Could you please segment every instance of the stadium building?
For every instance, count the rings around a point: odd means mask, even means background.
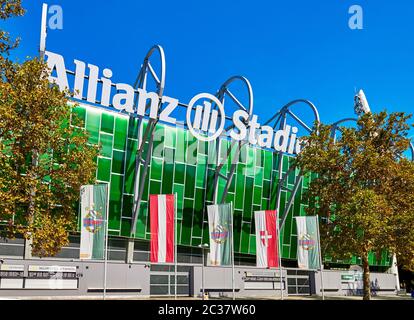
[[[223,134],[209,141],[201,139],[188,126],[188,121],[196,123],[198,106],[177,102],[176,118],[186,108],[194,111],[195,116],[187,118],[187,123],[164,121],[152,117],[151,110],[146,104],[142,115],[131,114],[126,106],[115,108],[114,100],[105,106],[105,99],[97,100],[97,91],[103,97],[105,88],[99,86],[91,102],[89,89],[86,97],[86,82],[84,93],[78,96],[78,106],[73,110],[82,121],[71,125],[82,125],[90,134],[89,143],[101,145],[101,152],[97,160],[96,181],[110,184],[109,214],[109,236],[106,291],[108,295],[141,296],[162,296],[175,294],[175,273],[173,264],[150,264],[149,259],[149,242],[150,236],[148,202],[149,194],[177,194],[177,239],[178,245],[177,294],[184,296],[199,296],[203,288],[213,296],[231,296],[233,288],[231,267],[209,266],[208,248],[202,248],[209,240],[206,206],[215,203],[234,203],[234,289],[237,296],[280,296],[280,269],[261,269],[256,267],[254,211],[277,209],[283,226],[279,232],[283,266],[282,279],[284,295],[298,295],[321,294],[320,271],[297,269],[297,237],[294,216],[305,216],[306,203],[303,199],[312,175],[301,176],[299,170],[291,165],[294,154],[298,149],[294,141],[301,130],[311,129],[291,111],[293,107],[301,105],[318,119],[317,109],[307,100],[296,100],[280,109],[266,124],[274,129],[275,139],[288,131],[285,148],[262,147],[245,140],[236,141]],[[70,245],[53,258],[40,258],[31,255],[30,243],[22,239],[0,240],[1,271],[0,276],[0,296],[86,296],[103,295],[104,264],[102,260],[79,260],[80,233],[81,222],[79,218],[79,228],[70,235]],[[341,295],[360,294],[362,286],[360,260],[356,257],[349,261],[332,261],[324,259],[323,277],[325,294]],[[169,101],[163,94],[165,83],[165,57],[161,47],[155,45],[145,57],[134,90],[143,89],[139,94],[151,92],[146,80],[152,73],[157,101]],[[250,121],[254,118],[252,89],[246,78],[237,76],[231,78],[222,85],[215,96],[228,109],[228,101],[233,100],[236,111],[244,109]],[[398,275],[392,271],[390,258],[385,254],[378,261],[374,255],[370,255],[371,279],[378,294],[396,293],[398,288]],[[246,89],[244,105],[229,90],[236,82]],[[157,76],[149,61],[154,58],[154,52],[159,52],[161,73]],[[226,128],[236,126],[235,121],[221,114]],[[119,87],[111,82],[107,88],[112,95]],[[103,75],[96,83],[103,87],[106,81]],[[160,103],[157,116],[165,110],[165,104]],[[54,66],[56,78],[60,77],[56,60]],[[76,71],[66,73],[73,77],[76,85]],[[295,123],[287,124],[289,114]],[[46,52],[49,58],[58,55]]]

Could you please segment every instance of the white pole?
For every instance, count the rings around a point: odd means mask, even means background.
[[[41,26],[40,37],[40,42],[39,51],[41,60],[45,59],[44,58],[44,55],[46,48],[47,25],[47,15],[48,5],[45,3],[43,3],[42,8]]]
[[[283,278],[283,273],[282,269],[281,256],[282,254],[280,242],[280,236],[279,219],[278,212],[276,209],[276,228],[277,240],[278,254],[279,266],[280,284],[281,296],[281,300],[285,299],[284,298]]]
[[[231,241],[232,260],[232,284],[233,300],[235,300],[235,275],[234,256],[234,236],[233,217],[233,204],[234,203],[230,202],[231,214],[231,236],[232,234]]]
[[[105,228],[105,246],[104,265],[104,279],[103,296],[103,300],[107,299],[106,298],[107,277],[107,270],[108,250],[108,228],[109,212],[109,208],[110,186],[109,181],[107,184],[106,182],[107,190],[107,200],[106,209]]]
[[[317,214],[316,217],[317,229],[318,237],[319,255],[320,264],[320,268],[321,276],[320,274],[321,286],[322,296],[322,300],[325,300],[324,290],[323,279],[323,265],[322,258],[321,245],[320,238],[319,221],[319,217]]]
[[[204,280],[204,247],[202,244],[202,300],[206,299],[205,298]]]
[[[175,210],[174,215],[174,225],[175,223],[174,230],[175,238],[174,242],[175,246],[175,251],[174,256],[175,266],[174,271],[175,269],[175,285],[174,298],[176,301],[177,297],[177,259],[178,261],[177,252],[177,193],[175,193],[174,196],[174,206]]]

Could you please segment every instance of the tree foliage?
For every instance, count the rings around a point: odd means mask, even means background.
[[[355,254],[361,257],[364,265],[365,289],[365,298],[369,298],[369,277],[368,256],[369,252],[375,252],[378,256],[386,250],[397,255],[399,263],[412,270],[414,269],[414,164],[404,157],[404,153],[409,147],[408,131],[410,127],[407,123],[411,117],[403,113],[390,113],[382,112],[377,114],[369,113],[360,117],[355,128],[341,128],[341,135],[335,142],[331,135],[331,126],[319,124],[316,129],[306,140],[304,149],[296,159],[296,164],[306,172],[313,172],[317,176],[312,181],[306,195],[310,204],[307,213],[312,215],[319,214],[328,222],[321,225],[321,239],[325,254],[338,259],[349,259]]]
[[[68,244],[68,231],[76,229],[77,204],[81,185],[94,182],[96,166],[95,161],[98,151],[97,147],[87,144],[88,134],[84,129],[71,125],[75,120],[72,110],[75,106],[70,104],[67,97],[70,92],[60,92],[57,87],[49,83],[47,65],[36,58],[20,64],[10,61],[8,57],[8,50],[14,46],[1,45],[0,118],[0,221],[8,221],[8,237],[20,234],[33,240],[32,247],[33,255],[46,256],[55,255],[63,246]],[[20,1],[1,1],[0,17],[5,18],[22,13]],[[2,31],[1,43],[11,42],[9,36]]]

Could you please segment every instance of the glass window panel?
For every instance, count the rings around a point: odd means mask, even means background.
[[[110,181],[111,167],[111,161],[110,159],[98,158],[98,170],[97,179],[103,181],[109,182]]]
[[[154,158],[152,158],[151,165],[151,179],[161,180],[162,177],[163,161],[162,159]]]
[[[157,181],[151,180],[150,181],[150,194],[160,194],[161,190],[161,183]]]
[[[112,134],[114,129],[114,115],[111,114],[106,112],[102,112],[101,119],[101,131]]]
[[[125,156],[125,152],[122,152],[114,150],[113,152],[112,167],[112,172],[115,173],[123,174],[124,172],[124,166]]]
[[[100,134],[101,155],[107,157],[112,157],[112,150],[113,136],[108,134]]]
[[[195,179],[196,168],[195,166],[187,165],[186,170],[185,190],[185,197],[192,198],[194,197]]]
[[[94,144],[98,144],[99,137],[100,119],[100,112],[90,109],[88,109],[87,112],[86,124],[86,128],[89,134],[89,137],[88,142]]]
[[[175,165],[175,171],[174,182],[177,183],[184,184],[185,174],[185,164],[177,163]]]
[[[118,117],[116,117],[115,122],[114,143],[114,148],[118,149],[123,150],[125,149],[127,130],[128,118]]]
[[[130,195],[124,195],[123,198],[123,208],[122,213],[123,217],[132,217],[132,214],[134,197]]]
[[[121,236],[128,237],[130,237],[131,225],[131,219],[122,219],[121,228]]]
[[[174,165],[173,163],[165,162],[164,163],[164,167],[162,185],[162,193],[165,194],[171,194],[173,190],[173,185]]]
[[[128,121],[128,137],[133,139],[137,139],[138,137],[138,120],[134,118],[129,118]]]

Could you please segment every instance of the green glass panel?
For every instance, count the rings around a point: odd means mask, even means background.
[[[184,196],[184,187],[183,185],[175,184],[174,185],[173,193],[177,193],[177,218],[180,219],[182,218],[182,213],[184,202],[183,204]]]
[[[128,143],[126,159],[125,181],[125,192],[128,193],[132,194],[133,192],[135,176],[135,171],[136,151],[137,141],[132,140],[128,138]]]
[[[173,181],[174,167],[174,163],[165,161],[167,162],[164,162],[163,176],[162,183],[162,193],[165,194],[171,194],[173,190]]]
[[[283,172],[287,172],[289,168],[289,157],[287,156],[283,156]]]
[[[241,235],[241,243],[240,252],[244,253],[248,253],[249,248],[250,232],[250,223],[244,223],[242,224]]]
[[[145,238],[145,232],[147,223],[148,215],[148,210],[147,208],[148,204],[146,201],[142,201],[140,205],[140,213],[138,216],[136,228],[136,235],[140,238]]]
[[[260,205],[261,204],[262,188],[260,187],[256,187],[255,185],[254,190],[254,197],[253,195],[254,200],[253,203],[257,205]]]
[[[161,182],[155,181],[154,180],[150,180],[150,188],[149,190],[150,194],[161,194]]]
[[[192,200],[184,199],[184,204],[183,215],[182,226],[181,243],[184,244],[190,245],[191,237],[192,222],[193,212],[193,206],[194,204]]]
[[[108,228],[111,229],[120,231],[120,225],[121,207],[121,203],[120,196],[121,195],[117,196],[111,194],[111,198],[114,199],[109,201],[109,219]]]
[[[100,113],[99,113],[94,110],[89,109],[87,112],[86,125],[86,129],[89,133],[89,137],[88,142],[92,144],[98,144],[99,138],[100,118]]]
[[[123,217],[132,217],[132,213],[133,207],[134,197],[130,195],[125,195],[123,196],[123,200],[122,207],[123,205],[122,213]]]
[[[121,226],[121,236],[128,237],[130,237],[131,225],[131,219],[122,219]]]
[[[114,150],[113,152],[112,167],[112,172],[115,173],[123,174],[124,172],[125,153],[126,152],[122,152]]]
[[[183,162],[185,162],[186,142],[186,136],[184,131],[182,130],[177,130],[177,143],[176,152],[175,157],[176,155],[176,161]]]
[[[165,127],[165,132],[164,143],[166,147],[175,148],[176,138],[176,130],[177,129],[166,126]]]
[[[112,157],[112,150],[113,136],[108,134],[101,134],[100,137],[101,151],[101,155],[107,157]]]
[[[251,234],[250,236],[250,240],[249,253],[253,255],[257,254],[256,253],[256,238],[255,234]]]
[[[111,161],[110,159],[98,158],[98,169],[97,179],[101,181],[105,181],[108,182],[110,181],[111,167]]]
[[[128,138],[137,139],[138,139],[138,120],[135,118],[129,118],[128,121]]]
[[[196,174],[196,186],[201,188],[205,187],[206,173],[206,165],[204,164],[199,164],[197,165]]]
[[[234,208],[237,209],[243,209],[244,197],[244,192],[245,176],[241,174],[237,174],[236,188],[235,197],[235,204]]]
[[[103,112],[101,116],[101,131],[112,134],[114,129],[114,116],[111,114],[104,112]]]
[[[195,179],[196,168],[195,166],[187,165],[186,170],[185,190],[185,197],[189,198],[193,198],[194,197]]]
[[[260,167],[256,167],[255,176],[255,185],[262,186],[263,176],[264,169]]]
[[[151,162],[151,179],[160,180],[162,179],[163,159],[153,158]]]
[[[114,148],[121,150],[125,150],[126,141],[127,129],[128,119],[126,118],[116,117],[115,122],[114,143]]]
[[[272,171],[272,154],[269,152],[267,152],[263,155],[265,156],[264,167],[264,179],[266,179],[270,180]]]
[[[185,165],[180,163],[176,163],[175,166],[175,171],[174,182],[177,183],[184,184],[185,178]]]

